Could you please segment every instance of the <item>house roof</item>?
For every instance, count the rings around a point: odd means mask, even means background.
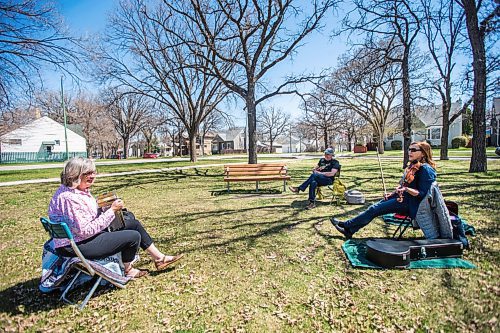
[[[442,126],[442,113],[441,109],[443,104],[439,104],[439,105],[419,107],[415,107],[415,114],[418,118],[426,127],[433,126]],[[460,101],[452,103],[449,116],[451,118],[461,107],[461,102]]]
[[[236,127],[234,128],[226,130],[228,131],[219,132],[218,135],[223,141],[234,141],[234,139],[244,131],[244,127]]]
[[[20,127],[1,136],[2,137],[7,137],[11,135],[11,134],[15,134],[16,132],[23,133],[27,131],[31,131],[34,128],[43,128],[47,126],[49,124],[54,124],[54,123],[62,127],[64,127],[65,126],[55,121],[47,116],[44,116],[40,118],[35,120],[34,121]],[[73,133],[83,137],[80,133],[76,132],[69,128],[69,125],[67,129],[67,130],[72,132]]]

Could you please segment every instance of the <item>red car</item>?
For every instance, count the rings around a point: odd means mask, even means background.
[[[159,156],[159,154],[157,153],[144,153],[143,156],[143,158],[158,158]]]

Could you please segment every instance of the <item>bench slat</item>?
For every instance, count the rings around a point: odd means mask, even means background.
[[[257,181],[276,180],[289,180],[292,178],[289,176],[284,176],[280,177],[272,176],[261,176],[257,177],[253,176],[242,176],[240,177],[236,177],[234,178],[230,177],[226,177],[225,176],[224,181],[228,182],[237,181]]]
[[[233,168],[256,168],[275,167],[283,167],[287,166],[284,164],[272,163],[268,163],[266,164],[244,164],[224,165],[224,168],[228,168],[226,167]]]
[[[266,170],[253,170],[247,171],[249,170],[243,171],[239,171],[241,170],[235,171],[232,170],[228,172],[226,170],[226,175],[229,176],[235,176],[256,175],[286,175],[286,171],[282,170],[274,170],[270,171]]]

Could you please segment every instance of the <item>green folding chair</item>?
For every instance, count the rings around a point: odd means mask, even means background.
[[[76,263],[74,266],[78,271],[63,292],[60,298],[63,301],[70,304],[75,304],[66,297],[66,296],[75,282],[77,280],[81,273],[88,275],[92,278],[97,277],[95,282],[90,289],[82,303],[80,304],[79,309],[82,310],[85,306],[103,279],[115,286],[122,289],[125,288],[125,284],[116,281],[102,272],[102,270],[96,270],[97,266],[103,266],[93,261],[88,260],[84,257],[79,249],[67,224],[63,222],[59,223],[51,222],[49,219],[41,217],[40,220],[44,228],[50,235],[53,239],[60,239],[65,238],[69,240],[72,248],[75,253],[80,260],[80,262]]]

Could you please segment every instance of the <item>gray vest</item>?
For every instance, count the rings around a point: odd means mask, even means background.
[[[427,239],[435,239],[439,238],[446,239],[453,239],[453,234],[450,216],[443,197],[439,189],[437,182],[433,182],[433,183],[425,198],[421,201],[416,215],[415,220]]]

